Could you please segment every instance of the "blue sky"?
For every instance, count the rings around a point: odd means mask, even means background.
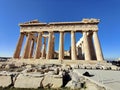
[[[12,56],[16,47],[19,35],[19,28],[18,24],[21,22],[24,22],[29,21],[35,19],[37,19],[42,22],[51,22],[56,21],[54,22],[61,21],[80,21],[84,18],[97,18],[101,20],[99,24],[99,32],[98,32],[104,56],[105,57],[112,57],[110,58],[120,57],[120,0],[0,0],[0,56]],[[66,43],[65,49],[67,47],[68,47]],[[67,37],[69,38],[69,34]]]

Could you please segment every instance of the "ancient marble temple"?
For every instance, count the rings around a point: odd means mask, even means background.
[[[53,59],[62,60],[66,60],[65,56],[65,52],[64,47],[65,46],[64,41],[64,34],[66,33],[70,33],[71,37],[71,43],[70,47],[71,47],[68,53],[69,60],[88,60],[93,61],[91,60],[103,61],[103,54],[101,49],[100,42],[98,36],[98,27],[99,19],[83,19],[82,21],[72,22],[58,22],[42,23],[37,20],[34,20],[29,22],[21,23],[20,26],[20,34],[19,38],[13,58],[18,59],[46,59],[44,60]],[[56,52],[54,48],[55,46],[55,33],[59,33],[59,41],[58,39],[59,45],[59,50]],[[82,36],[78,42],[76,44],[76,38],[75,33],[77,32],[82,34]],[[25,44],[22,43],[24,42]],[[22,48],[23,46],[23,50]]]

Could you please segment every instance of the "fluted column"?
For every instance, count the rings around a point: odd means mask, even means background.
[[[31,34],[29,32],[28,34],[25,46],[23,56],[23,58],[26,58],[24,59],[28,58],[29,53],[30,49],[31,39]]]
[[[19,40],[17,44],[17,46],[13,56],[13,58],[19,58],[20,57],[20,53],[21,51],[22,45],[24,38],[24,33],[20,33]]]
[[[82,57],[83,61],[85,59],[84,54],[85,54],[84,47],[84,41],[81,41],[81,45]],[[83,37],[82,36],[82,38],[83,38]]]
[[[32,58],[34,47],[34,40],[32,40],[30,48],[29,57],[30,58]]]
[[[97,33],[97,31],[94,31],[93,34],[93,39],[95,48],[96,56],[98,61],[103,61],[103,55],[100,44],[99,39]]]
[[[36,46],[35,54],[34,58],[37,59],[39,59],[41,55],[41,50],[42,38],[42,33],[40,32],[39,31],[38,36]]]
[[[78,57],[81,61],[83,59],[82,56],[82,51],[81,47],[76,48],[78,49]]]
[[[42,53],[41,57],[44,58],[45,58],[46,52],[46,37],[44,37],[44,41],[42,49]]]
[[[64,33],[62,32],[60,32],[59,43],[59,60],[63,60],[64,56]]]
[[[48,49],[46,59],[50,59],[51,57],[51,46],[52,34],[54,32],[49,32],[48,45]]]
[[[88,40],[90,48],[90,52],[91,58],[92,60],[96,60],[96,56],[94,47],[92,38],[92,34],[91,33],[88,37]]]
[[[54,58],[54,40],[55,38],[53,33],[52,37],[52,41],[51,44],[52,42],[51,51],[51,55],[52,53],[51,58]]]
[[[76,45],[75,32],[73,31],[71,31],[71,59],[73,60],[77,60],[77,54],[76,49]]]
[[[90,51],[88,39],[87,34],[87,32],[83,32],[84,45],[84,54],[85,60],[91,60]]]

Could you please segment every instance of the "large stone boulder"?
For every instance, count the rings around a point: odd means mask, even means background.
[[[3,75],[2,77],[0,74],[0,87],[9,87],[12,83],[11,76]]]
[[[58,88],[62,86],[63,82],[62,80],[62,76],[60,75],[46,75],[44,78],[43,82],[42,83],[44,88]]]
[[[4,63],[0,63],[2,64],[0,65],[2,69],[6,67],[5,66],[8,64]]]
[[[32,65],[26,65],[26,67],[27,69],[32,68]]]
[[[73,90],[75,89],[79,90],[78,89],[82,90],[80,89],[82,88],[86,85],[84,84],[86,83],[78,82],[72,80],[70,81],[69,81],[65,87],[67,87]]]
[[[58,67],[54,68],[54,74],[58,75],[60,71]]]
[[[25,63],[21,62],[16,62],[14,63],[16,67],[21,67],[27,65]]]
[[[76,81],[79,82],[80,81],[80,77],[78,76],[79,75],[73,72],[70,72],[70,74],[72,81]]]
[[[13,64],[7,64],[5,67],[5,69],[11,69],[18,68],[14,65],[16,64],[11,63]]]
[[[42,87],[42,84],[41,83],[43,79],[43,75],[42,77],[38,75],[33,75],[33,77],[31,73],[31,75],[28,75],[20,74],[17,78],[14,85],[15,88],[37,88]]]
[[[117,70],[118,67],[113,65],[111,65],[111,69],[113,70]]]
[[[69,71],[69,68],[70,66],[63,64],[61,68],[63,70]]]
[[[71,80],[64,86],[67,87],[74,90],[74,89],[78,89],[76,90],[83,88],[85,85],[85,80],[81,75],[80,77],[77,73],[73,72],[70,72]]]
[[[10,65],[8,63],[5,67],[5,69],[10,69]]]
[[[0,87],[8,87],[12,85],[13,85],[15,78],[17,75],[17,73],[16,72],[12,72],[2,71],[0,73]]]

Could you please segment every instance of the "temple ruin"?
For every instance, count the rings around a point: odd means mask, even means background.
[[[43,60],[55,59],[60,60],[60,61],[68,59],[71,60],[80,60],[91,61],[95,60],[98,61],[102,61],[104,60],[103,55],[100,44],[98,36],[98,27],[99,19],[83,19],[82,21],[72,22],[56,22],[46,23],[42,23],[37,20],[34,20],[29,22],[21,23],[20,26],[20,35],[13,58],[16,59],[45,59]],[[66,32],[71,34],[71,41],[70,50],[66,51],[64,49],[64,35]],[[58,39],[59,45],[59,50],[57,51],[55,51],[54,46],[56,42],[55,41],[55,33],[59,33],[59,41]],[[75,37],[76,39],[75,33],[78,32],[82,34],[82,36],[78,42],[77,43]],[[67,55],[67,58],[65,58],[65,55]],[[25,43],[23,46],[23,42],[25,42]],[[24,47],[24,48],[22,51],[22,47]]]

